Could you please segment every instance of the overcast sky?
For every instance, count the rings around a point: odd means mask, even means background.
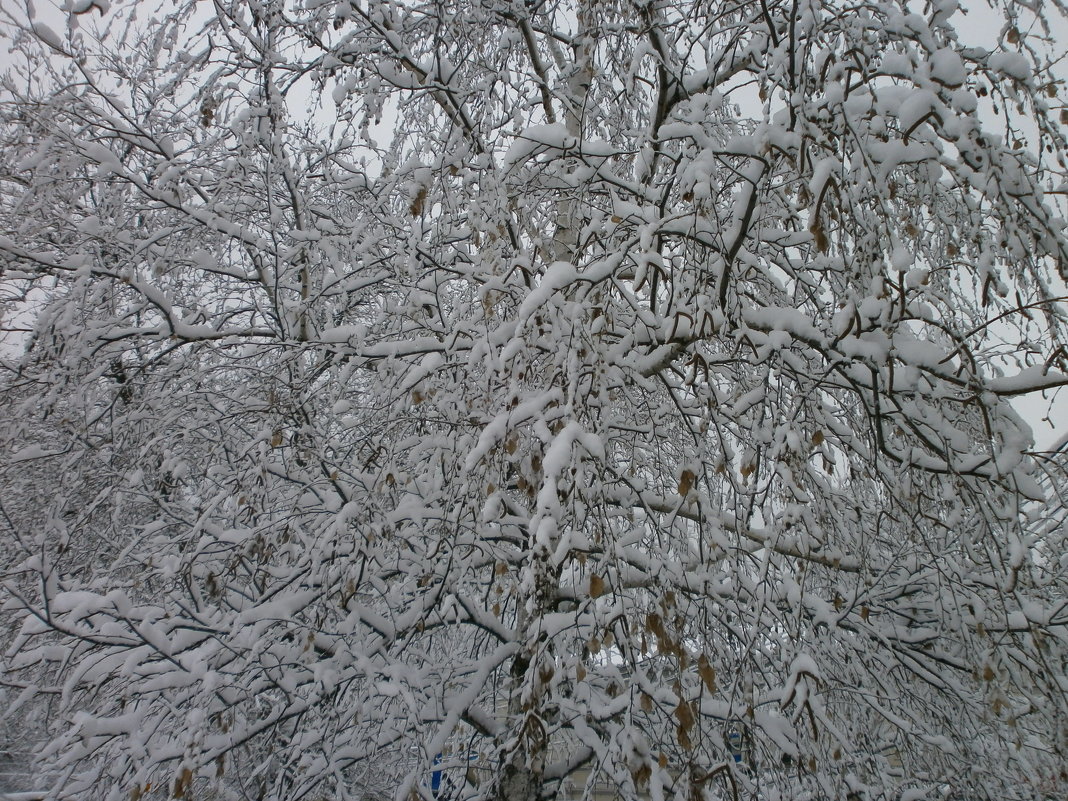
[[[66,33],[68,14],[63,10],[71,0],[0,0],[0,35],[4,36],[0,49],[0,71],[12,70],[21,76],[29,67],[23,55],[10,52],[12,22],[25,25],[30,14],[61,36]],[[1014,405],[1033,428],[1037,447],[1042,448],[1054,447],[1068,437],[1068,392],[1061,390],[1017,399]],[[1003,23],[985,2],[961,2],[961,11],[952,17],[962,41],[974,46],[994,48]],[[106,21],[95,11],[77,16],[78,28],[89,37]],[[1054,47],[1068,53],[1068,20],[1058,17]],[[153,3],[141,1],[138,10],[141,20],[147,23],[151,18]],[[0,337],[0,353],[9,352],[13,341],[8,337],[6,342]],[[1068,79],[1068,63],[1062,62],[1062,73]]]

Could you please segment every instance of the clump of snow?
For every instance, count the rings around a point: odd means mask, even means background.
[[[891,265],[894,270],[903,272],[908,270],[912,267],[914,260],[913,255],[903,245],[899,244],[892,251],[890,259]]]
[[[901,105],[898,111],[899,124],[903,130],[909,131],[916,127],[924,118],[933,113],[943,116],[940,112],[943,107],[935,93],[929,90],[917,90],[908,96]]]
[[[1014,79],[1022,81],[1029,79],[1032,73],[1030,63],[1024,54],[1016,52],[999,52],[991,54],[987,60],[988,67],[993,71]]]
[[[932,53],[930,64],[930,73],[932,80],[950,87],[957,87],[963,84],[966,79],[967,75],[963,62],[958,53],[950,48],[943,48]]]

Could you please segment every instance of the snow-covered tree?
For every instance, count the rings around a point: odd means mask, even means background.
[[[608,787],[624,799],[1057,799],[1068,793],[1068,527],[1057,495],[1068,479],[1063,458],[1034,451],[1033,434],[1012,403],[1068,385],[1065,109],[1053,23],[1040,1],[959,8],[957,2],[538,0],[227,0],[150,3],[67,0],[61,18],[4,12],[13,59],[0,99],[0,284],[4,314],[0,483],[9,633],[2,678],[17,711],[47,703],[50,729],[37,772],[50,800],[463,798],[532,801]],[[970,43],[962,19],[988,39]]]

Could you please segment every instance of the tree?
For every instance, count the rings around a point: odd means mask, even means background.
[[[15,554],[5,580],[13,629],[4,674],[24,704],[46,697],[54,710],[40,774],[51,799],[432,797],[435,770],[460,799],[551,799],[566,784],[607,782],[624,798],[1061,798],[1068,787],[1068,567],[1062,506],[1044,500],[1066,478],[1063,460],[1034,451],[1032,431],[1011,403],[1067,384],[1064,102],[1043,5],[1003,4],[993,48],[971,47],[953,25],[965,13],[953,2],[550,2],[401,3],[358,0],[169,3],[142,25],[137,3],[68,3],[66,25],[8,15],[14,48],[35,70],[5,80],[0,247],[9,336],[4,357],[4,518]]]

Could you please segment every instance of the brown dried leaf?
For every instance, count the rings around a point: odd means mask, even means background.
[[[662,640],[666,639],[666,632],[663,626],[663,621],[659,614],[655,613],[648,613],[646,620],[646,630],[654,634],[658,640]]]
[[[425,187],[421,188],[409,207],[409,211],[413,217],[418,216],[423,212],[427,191]]]
[[[705,687],[709,693],[716,693],[716,672],[709,662],[705,654],[701,653],[697,665],[700,677]]]
[[[605,583],[601,577],[595,573],[590,575],[589,582],[589,594],[591,598],[597,598],[604,594],[605,590]]]
[[[694,724],[694,717],[689,703],[681,699],[673,714],[678,722],[676,730],[677,741],[682,748],[687,751],[692,750],[693,745],[688,733]]]
[[[688,495],[693,486],[695,475],[693,471],[686,469],[681,473],[678,485],[678,494],[683,497]]]
[[[829,248],[829,242],[825,230],[821,221],[817,218],[810,227],[810,232],[814,237],[817,250],[822,253],[826,252]]]
[[[693,727],[695,721],[690,703],[681,699],[674,711],[674,715],[681,730],[687,731]]]
[[[638,768],[632,771],[632,777],[634,780],[636,787],[641,788],[648,784],[651,774],[651,769],[649,765],[643,762]]]
[[[192,782],[192,770],[186,766],[179,774],[175,780],[172,797],[177,799],[186,798]]]

